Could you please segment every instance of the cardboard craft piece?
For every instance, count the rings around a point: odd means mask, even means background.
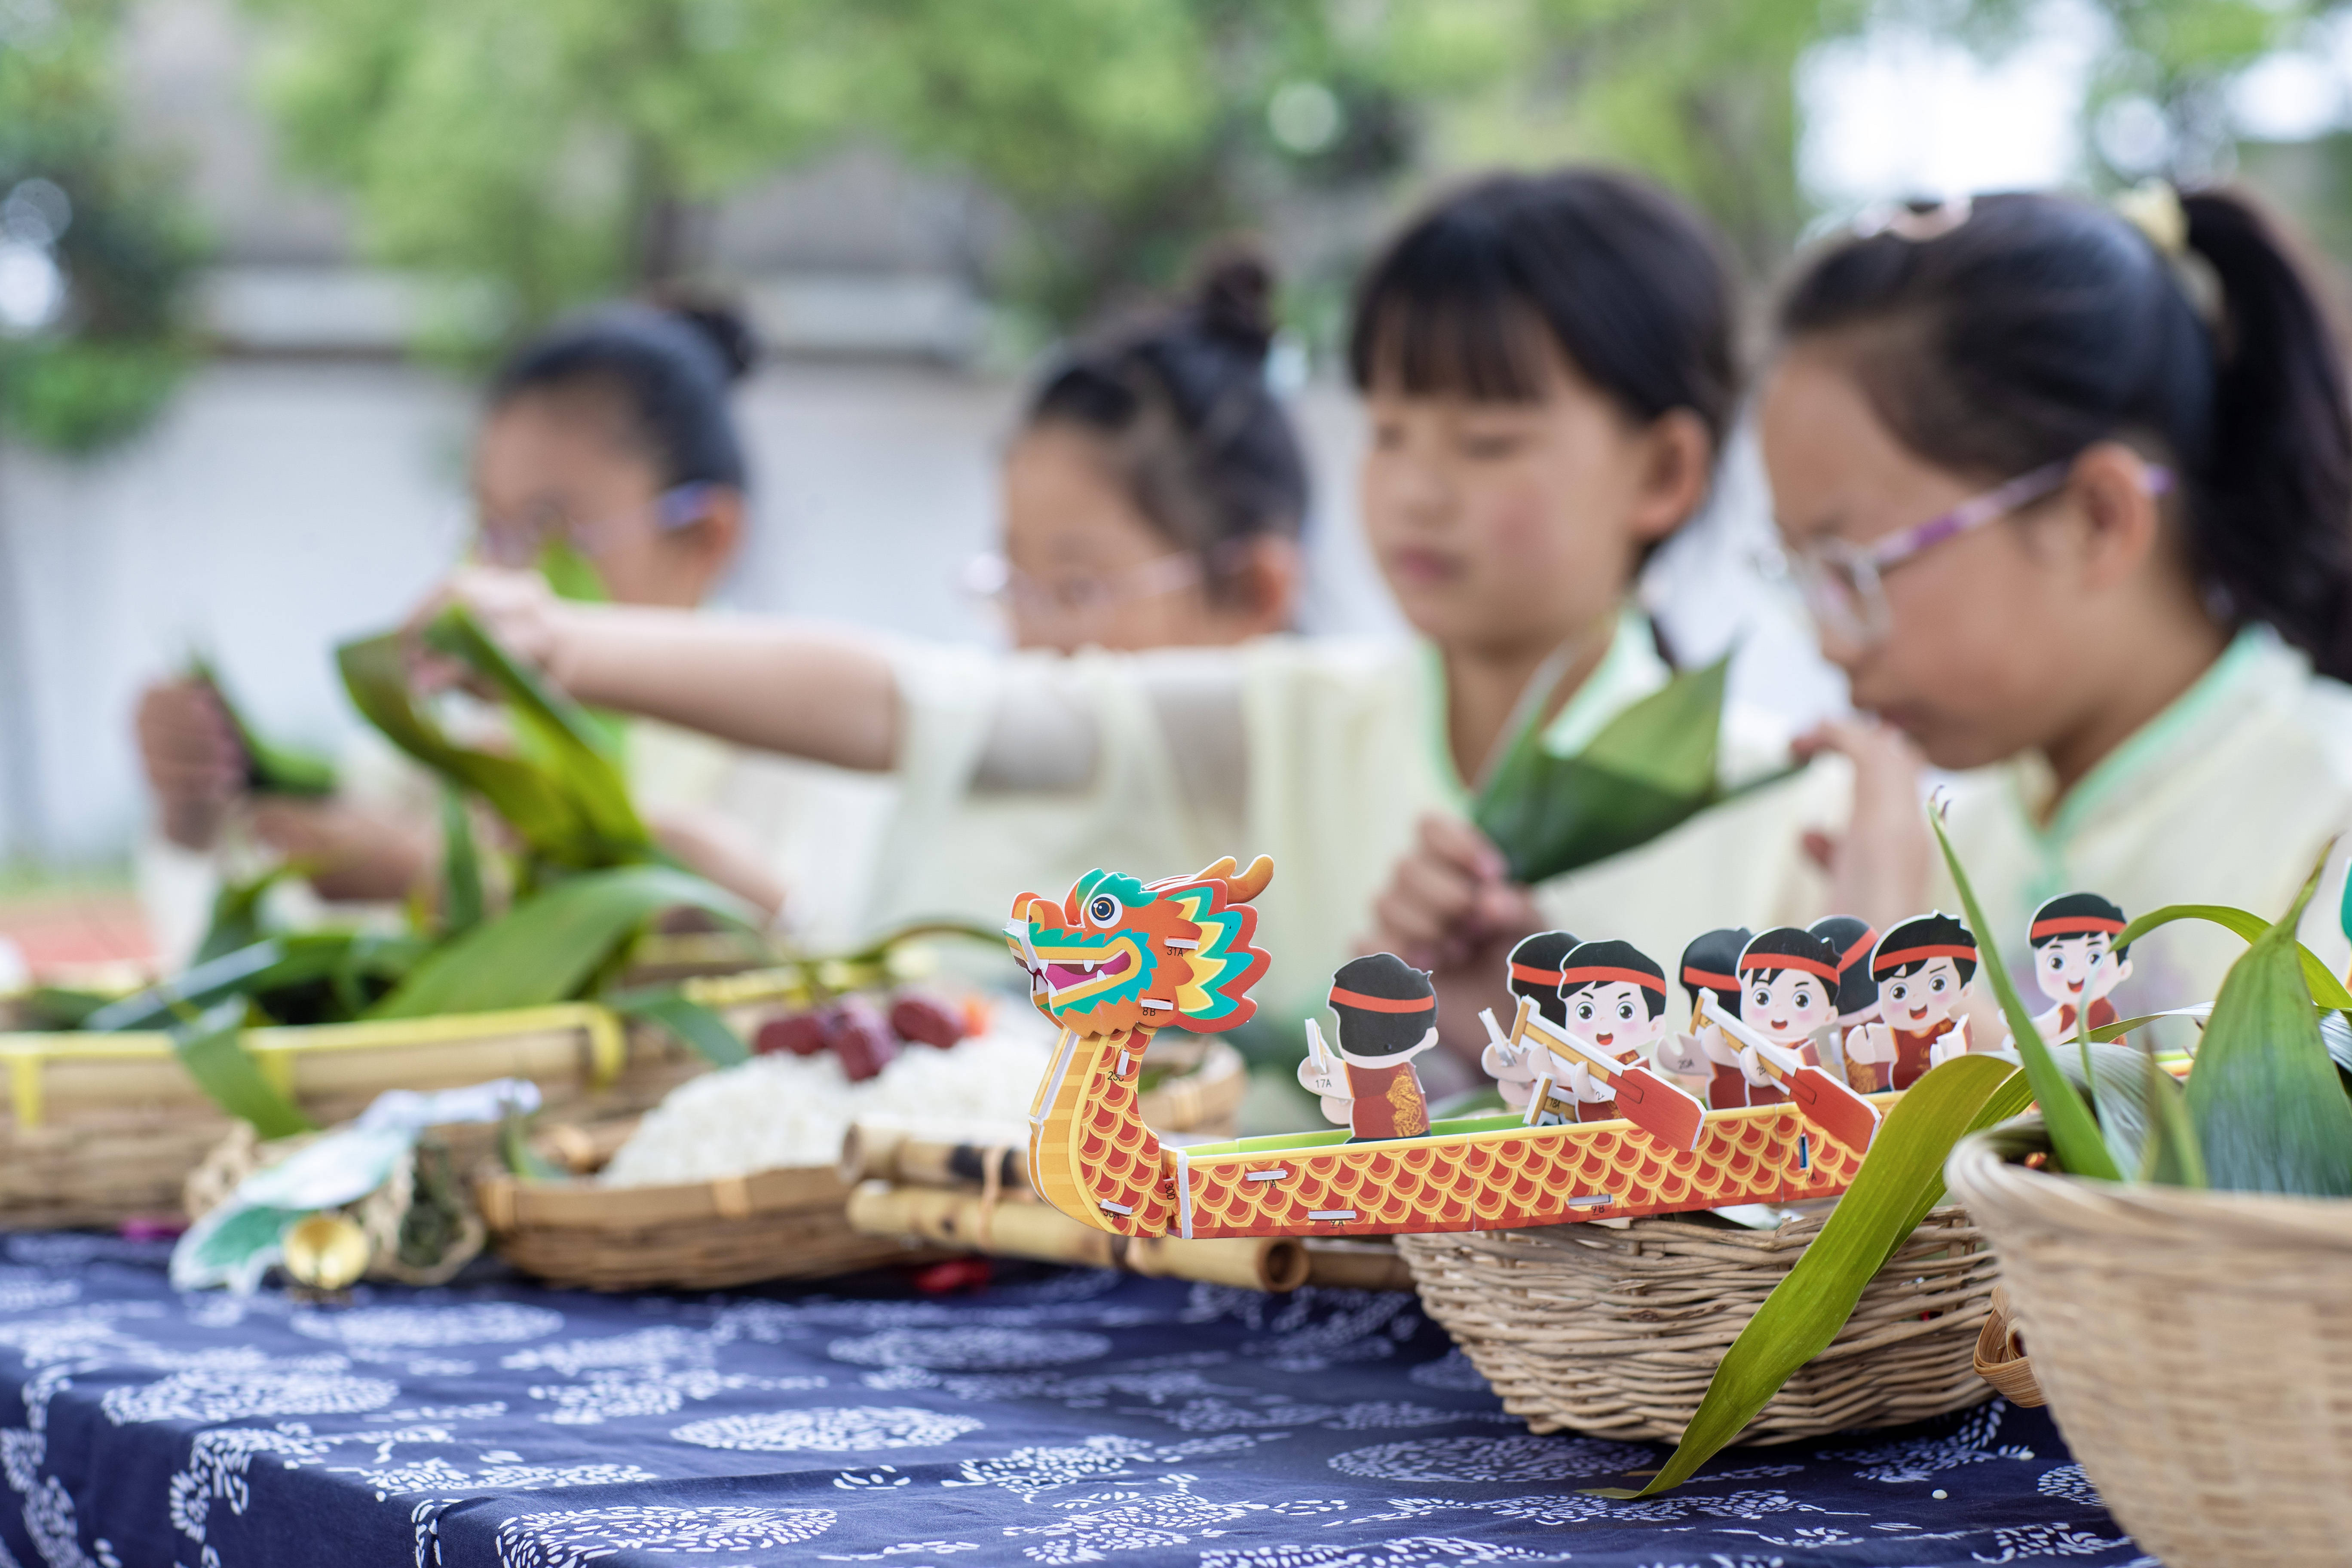
[[[1969,1049],[1965,999],[1977,972],[1979,951],[1975,935],[1955,917],[1933,911],[1897,923],[1881,936],[1870,960],[1870,972],[1878,985],[1880,1018],[1847,1033],[1843,1040],[1851,1079],[1867,1069],[1874,1088],[1906,1089],[1931,1068]]]
[[[2097,893],[2077,892],[2057,896],[2041,905],[2028,927],[2036,984],[2053,1005],[2032,1020],[2046,1043],[2056,1044],[2074,1038],[2078,1020],[2087,1006],[2086,1028],[2098,1028],[2118,1021],[2119,1015],[2109,998],[2114,988],[2131,976],[2132,965],[2126,951],[2116,950],[2113,943],[2127,923],[2122,908]]]
[[[1412,1059],[1437,1045],[1436,1002],[1430,974],[1387,952],[1353,959],[1335,973],[1328,1000],[1337,1022],[1338,1047],[1327,1047],[1316,1020],[1306,1021],[1309,1053],[1297,1070],[1301,1085],[1318,1096],[1326,1120],[1349,1125],[1353,1141],[1372,1141],[1422,1136],[1430,1130],[1428,1100]]]
[[[1703,1004],[1711,995],[1722,1010],[1738,1016],[1741,987],[1735,972],[1738,958],[1753,934],[1744,928],[1723,928],[1704,933],[1685,947],[1676,973],[1692,1009],[1687,1030],[1661,1040],[1653,1058],[1659,1068],[1692,1079],[1704,1080],[1706,1106],[1711,1111],[1747,1108],[1750,1086],[1741,1069],[1739,1050],[1706,1016]]]
[[[1511,1035],[1506,1039],[1489,1010],[1480,1014],[1490,1040],[1486,1057],[1523,1064],[1518,1070],[1538,1073],[1528,1098],[1525,1125],[1628,1120],[1671,1149],[1695,1149],[1703,1132],[1706,1108],[1694,1095],[1650,1069],[1646,1058],[1665,1029],[1666,982],[1657,964],[1627,942],[1580,943],[1559,960],[1555,1008],[1539,1008],[1523,995]],[[1514,979],[1522,966],[1514,960]]]

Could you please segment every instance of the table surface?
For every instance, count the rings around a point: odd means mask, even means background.
[[[1200,1568],[1321,1568],[1555,1563],[1717,1568],[2063,1563],[2152,1565],[2109,1520],[2043,1413],[1992,1405],[1917,1427],[1720,1455],[1696,1482],[1648,1503],[1611,1503],[1579,1491],[1661,1463],[1662,1447],[1526,1431],[1408,1295],[1306,1290],[1286,1297],[1080,1271],[1033,1271],[975,1294],[921,1300],[886,1278],[864,1289],[614,1298],[540,1289],[493,1270],[443,1289],[366,1289],[341,1308],[170,1290],[159,1246],[75,1234],[0,1237],[0,1568],[368,1563],[507,1568],[659,1568],[821,1563],[1198,1564]]]

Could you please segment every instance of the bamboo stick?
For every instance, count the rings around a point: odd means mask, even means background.
[[[1411,1268],[1394,1247],[1385,1241],[1374,1242],[1316,1238],[1305,1242],[1308,1282],[1318,1287],[1386,1291],[1407,1291],[1416,1289]]]
[[[933,1188],[985,1188],[993,1165],[995,1181],[1003,1189],[1026,1191],[1029,1185],[1024,1130],[1019,1126],[963,1130],[952,1136],[887,1119],[872,1118],[855,1123],[845,1137],[840,1169],[845,1181],[852,1183],[873,1179]]]
[[[1129,1238],[1097,1229],[1034,1202],[1011,1201],[990,1205],[969,1193],[868,1180],[851,1194],[847,1212],[852,1227],[864,1234],[908,1237],[968,1250],[1080,1267],[1121,1268],[1142,1275],[1181,1279],[1276,1292],[1293,1290],[1307,1280],[1307,1251],[1296,1237],[1188,1240],[1168,1237]]]

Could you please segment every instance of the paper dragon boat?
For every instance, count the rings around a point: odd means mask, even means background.
[[[1700,1112],[1686,1141],[1667,1141],[1625,1119],[1529,1126],[1516,1112],[1436,1120],[1420,1135],[1354,1142],[1347,1129],[1170,1148],[1139,1116],[1137,1085],[1152,1037],[1163,1026],[1217,1033],[1247,1022],[1256,1008],[1247,993],[1267,968],[1268,954],[1252,945],[1257,914],[1249,903],[1269,883],[1273,864],[1263,856],[1244,871],[1227,858],[1195,876],[1150,882],[1098,869],[1087,875],[1059,901],[1026,892],[1014,900],[1005,935],[1031,980],[1033,1001],[1061,1027],[1055,1054],[1031,1109],[1028,1172],[1040,1197],[1067,1216],[1128,1237],[1356,1236],[1492,1229],[1838,1196],[1853,1178],[1885,1095],[1874,1095],[1861,1118],[1831,1114],[1802,1100]]]

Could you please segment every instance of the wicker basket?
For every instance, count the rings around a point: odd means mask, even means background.
[[[2063,1436],[2115,1517],[2142,1548],[2173,1568],[2258,1563],[2271,1566],[2339,1564],[2352,1559],[2352,1202],[2115,1185],[2039,1173],[2010,1163],[2041,1143],[2027,1127],[2000,1129],[1965,1140],[1948,1163],[1948,1181],[1999,1252],[2035,1373]]]
[[[233,1121],[185,1074],[164,1034],[17,1033],[0,1039],[0,1229],[110,1226],[134,1216],[178,1214],[184,1180],[230,1131]],[[639,1112],[700,1068],[700,1060],[656,1032],[625,1029],[614,1015],[593,1005],[572,1004],[500,1013],[362,1024],[256,1029],[244,1041],[265,1074],[320,1126],[350,1121],[386,1089],[434,1090],[509,1075],[535,1081],[556,1113],[574,1117]],[[468,1162],[487,1147],[491,1129],[451,1129],[450,1143]]]
[[[555,1284],[606,1290],[649,1289],[709,1289],[778,1279],[815,1278],[940,1255],[898,1237],[860,1235],[845,1214],[851,1185],[834,1163],[774,1169],[746,1177],[642,1187],[610,1187],[587,1180],[530,1182],[493,1168],[478,1176],[475,1191],[498,1251],[516,1267]],[[1216,1040],[1141,1099],[1150,1124],[1170,1132],[1228,1130],[1247,1085],[1246,1063],[1230,1045]],[[611,1125],[586,1133],[557,1130],[552,1141],[581,1142],[581,1154],[567,1162],[583,1173],[601,1166],[626,1134]]]
[[[1681,1215],[1633,1219],[1622,1227],[1589,1222],[1520,1231],[1398,1236],[1428,1314],[1444,1326],[1513,1413],[1538,1434],[1564,1429],[1634,1439],[1676,1441],[1699,1405],[1722,1354],[1820,1229],[1824,1216],[1796,1217],[1768,1233]],[[1978,1232],[1957,1206],[1936,1209],[1865,1289],[1854,1314],[1826,1352],[1794,1374],[1736,1440],[1773,1443],[1863,1426],[1899,1424],[1971,1405],[1992,1395],[1971,1364],[1997,1272]]]

